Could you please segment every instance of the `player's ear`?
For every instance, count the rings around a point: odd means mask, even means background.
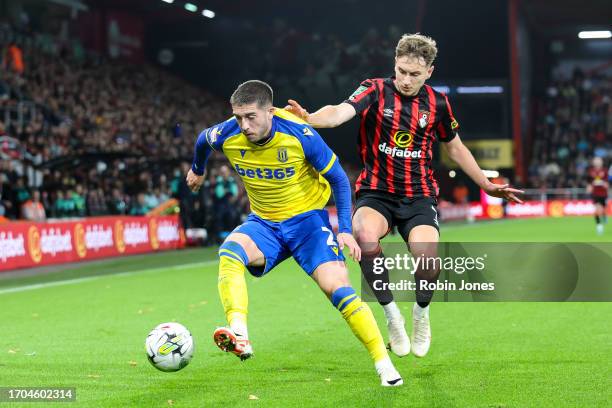
[[[434,70],[434,65],[431,65],[428,70],[427,73],[428,74],[427,78],[428,80],[431,76]]]

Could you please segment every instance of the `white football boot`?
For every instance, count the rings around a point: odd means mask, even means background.
[[[410,341],[405,328],[405,319],[401,314],[400,310],[395,302],[392,302],[383,306],[384,313],[387,320],[387,325],[389,337],[389,343],[388,348],[396,355],[400,357],[407,356],[410,352]]]
[[[429,306],[422,308],[415,303],[413,310],[413,324],[411,340],[411,345],[412,353],[417,357],[423,357],[428,353],[431,342],[431,331],[429,317]]]
[[[389,336],[389,347],[392,352],[400,358],[409,354],[411,349],[411,343],[405,328],[405,318],[401,315],[399,315],[387,320],[387,325]]]
[[[391,387],[400,386],[403,384],[403,380],[401,376],[394,366],[389,357],[387,357],[383,360],[375,363],[376,370],[381,380],[381,385],[385,387]]]

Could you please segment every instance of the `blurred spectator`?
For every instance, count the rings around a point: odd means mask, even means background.
[[[107,203],[107,206],[111,215],[125,215],[127,212],[127,204],[119,189],[117,188],[112,188],[112,194],[110,198]]]
[[[146,215],[146,213],[151,209],[147,206],[144,193],[139,193],[136,200],[133,204],[130,209],[129,215],[140,216]]]
[[[217,224],[216,232],[219,240],[224,239],[240,222],[239,214],[237,205],[238,203],[238,187],[234,178],[230,173],[228,165],[222,165],[219,170],[219,174],[216,179],[215,192],[215,209]]]
[[[176,168],[174,174],[175,178],[172,182],[173,188],[173,195],[180,201],[180,214],[182,223],[185,228],[191,228],[193,224],[193,207],[194,195],[186,184],[185,176],[190,168],[189,163],[183,162],[180,169]]]
[[[72,191],[71,197],[74,202],[74,211],[76,216],[82,217],[86,215],[86,202],[85,200],[83,186],[79,184],[77,184],[73,193]]]
[[[464,204],[468,202],[469,191],[467,187],[464,182],[459,182],[453,189],[453,198],[455,202],[456,203],[460,204]]]
[[[97,216],[109,214],[108,209],[106,202],[104,198],[104,192],[102,188],[90,190],[87,197],[87,207],[89,216]]]
[[[41,201],[41,196],[39,191],[35,190],[32,193],[32,197],[23,204],[21,208],[22,218],[31,221],[36,221],[38,222],[46,220],[46,214],[45,209]]]
[[[21,49],[15,42],[11,42],[7,46],[3,60],[3,68],[6,70],[11,70],[19,75],[23,74],[25,68],[23,58],[23,54]]]
[[[22,204],[30,198],[30,193],[26,185],[26,177],[18,177],[15,185],[12,190],[13,196],[12,202],[16,205],[16,208],[20,208]]]

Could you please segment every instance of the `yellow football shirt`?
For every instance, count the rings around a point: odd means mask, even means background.
[[[279,222],[308,211],[323,208],[328,202],[331,192],[329,183],[322,177],[332,166],[337,159],[336,156],[312,127],[294,115],[282,109],[277,109],[272,119],[271,138],[263,145],[251,143],[242,133],[235,117],[204,130],[200,135],[200,140],[204,135],[207,146],[202,147],[223,152],[235,170],[243,180],[250,203],[252,212],[264,219]]]

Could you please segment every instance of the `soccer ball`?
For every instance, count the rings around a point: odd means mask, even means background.
[[[193,356],[194,350],[194,342],[191,334],[188,329],[179,323],[171,322],[160,324],[152,330],[145,340],[145,349],[149,362],[156,368],[165,372],[172,372],[180,370],[189,364]]]

